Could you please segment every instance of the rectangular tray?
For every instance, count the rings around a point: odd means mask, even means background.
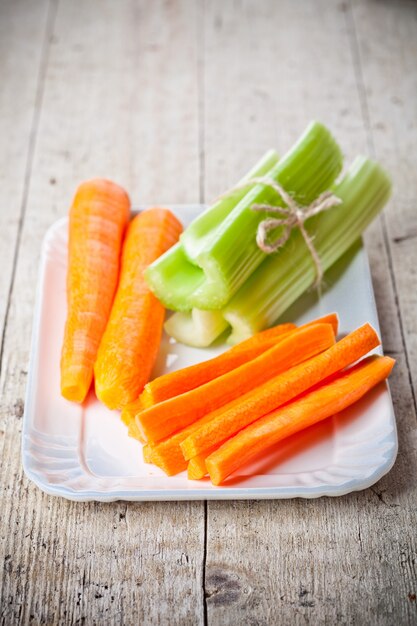
[[[287,440],[274,451],[252,465],[241,470],[222,486],[216,488],[208,481],[188,481],[185,472],[169,478],[159,469],[143,462],[140,444],[127,436],[127,431],[117,412],[109,410],[98,402],[92,391],[82,406],[66,401],[60,394],[60,354],[66,314],[67,217],[55,223],[48,231],[43,242],[32,341],[22,438],[23,467],[28,477],[46,493],[80,501],[240,499],[271,499],[301,497],[337,496],[368,487],[381,478],[393,465],[397,451],[397,432],[388,384],[381,384],[352,408]],[[326,275],[324,292],[320,299],[315,293],[306,294],[285,314],[285,320],[301,323],[335,310],[340,315],[340,333],[344,334],[368,321],[379,333],[379,328],[367,256],[360,242]],[[178,344],[164,335],[154,376],[205,360],[221,352],[228,346],[222,345],[206,349],[198,349]],[[203,208],[199,205],[170,207],[186,226]]]

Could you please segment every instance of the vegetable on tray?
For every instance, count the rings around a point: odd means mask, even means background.
[[[211,414],[211,419],[186,438],[180,445],[186,461],[216,445],[219,445],[258,418],[272,410],[290,401],[310,388],[355,362],[379,344],[378,336],[371,326],[366,324],[345,337],[327,350],[306,361],[287,370],[241,396],[232,402],[225,405]]]
[[[177,430],[167,437],[157,442],[151,441],[142,448],[147,463],[152,463],[171,476],[187,469],[188,478],[192,480],[202,479],[209,471],[214,484],[219,484],[231,473],[261,452],[274,444],[275,439],[263,438],[261,426],[277,415],[284,426],[276,435],[277,441],[337,412],[356,401],[373,386],[388,376],[394,364],[394,360],[381,357],[366,358],[358,365],[352,365],[380,344],[376,331],[366,323],[326,349],[293,366],[290,360],[280,373],[256,385],[252,389],[230,401],[225,401],[215,412],[207,409],[206,394],[200,393],[194,397],[193,416],[203,414],[183,428],[176,422]],[[324,326],[315,321],[295,331],[290,331],[273,350],[295,337],[303,339],[306,331]],[[323,413],[320,403],[326,395],[315,393],[329,387],[332,393],[327,396],[336,400],[331,404],[327,404]],[[295,420],[292,431],[292,417],[285,418],[288,409],[288,416],[298,415],[297,410],[292,408],[302,402],[305,420]],[[345,375],[352,376],[350,385],[340,382],[336,388],[332,386],[334,381],[345,381]],[[183,403],[190,394],[185,393],[177,399]],[[228,375],[223,375],[214,380],[224,383]],[[342,401],[336,396],[339,392],[346,396]],[[303,399],[312,397],[314,401],[311,405]],[[234,370],[236,374],[243,370],[241,365]],[[142,413],[138,413],[136,421],[140,423]],[[256,357],[252,362],[252,366],[261,357]],[[359,379],[355,372],[363,372]],[[199,390],[204,390],[207,385],[202,385]],[[299,340],[300,347],[304,344]]]
[[[188,379],[187,372],[191,370],[200,371],[203,376],[197,377],[201,380],[200,385],[213,378],[206,378],[205,374],[209,372],[210,376],[217,378],[223,373],[221,368],[212,368],[213,362],[222,357],[235,353],[245,354],[248,359],[257,357],[256,353],[247,352],[246,348],[264,340],[282,337],[296,327],[292,324],[284,324],[261,332],[224,353],[218,357],[162,376],[149,383],[150,388],[154,384],[166,393],[161,396],[152,398],[154,404],[168,398],[166,397],[167,390],[173,398],[175,391],[177,396],[187,391],[190,385],[189,380],[193,381],[193,385],[197,386],[195,377]],[[146,462],[152,462],[163,470],[169,475],[173,475],[186,469],[187,465],[180,447],[185,438],[195,432],[202,425],[211,419],[211,412],[182,430],[152,446],[148,444],[143,447],[144,455],[146,454]],[[126,406],[122,413],[122,419],[129,428],[129,434],[143,443],[144,439],[136,425],[135,416],[145,408],[140,398],[138,402]],[[306,324],[305,326],[321,323],[330,324],[336,336],[338,328],[338,319],[336,314],[330,314]],[[184,388],[175,384],[172,388],[168,385],[164,390],[164,381],[170,382],[171,377],[185,383]],[[234,368],[238,366],[240,360],[235,362]],[[229,366],[234,362],[228,361]]]
[[[140,213],[134,218],[129,225],[123,247],[120,280],[106,329],[102,338],[94,368],[96,396],[110,409],[118,409],[136,399],[149,379],[159,349],[165,313],[165,309],[149,289],[143,277],[143,273],[147,266],[176,242],[182,230],[181,224],[169,209],[153,208]]]
[[[287,333],[296,329],[295,324],[285,323],[258,333],[214,358],[162,375],[147,383],[139,399],[122,407],[121,419],[129,428],[130,435],[144,442],[143,438],[135,424],[135,417],[141,411],[158,403],[196,388],[230,371],[256,357],[274,345]],[[338,316],[333,313],[317,319],[305,325],[306,326],[316,323],[330,324],[336,336],[338,329]]]
[[[155,443],[197,420],[201,416],[210,412],[260,384],[291,366],[295,365],[321,352],[334,344],[335,340],[333,329],[330,324],[316,324],[293,331],[286,335],[272,347],[254,359],[219,377],[195,389],[155,405],[140,412],[135,419],[142,435],[150,443]]]
[[[291,331],[297,328],[294,323],[286,323],[256,334],[225,352],[211,359],[161,376],[148,383],[141,394],[140,399],[143,407],[148,408],[158,403],[196,388],[240,366],[257,357],[272,347]]]
[[[220,448],[207,457],[206,466],[213,485],[219,485],[233,472],[256,457],[260,453],[269,449],[284,439],[325,419],[347,408],[364,396],[373,387],[388,377],[395,363],[393,358],[374,355],[365,359],[341,374],[336,378],[288,404],[273,411],[249,426],[223,444]]]
[[[313,285],[316,275],[312,258],[306,247],[298,229],[294,229],[287,243],[277,253],[269,255],[243,286],[227,304],[223,312],[225,318],[231,325],[232,333],[228,340],[232,343],[238,342],[258,331],[273,324],[289,307],[300,296]],[[323,269],[327,270],[358,240],[362,233],[382,209],[388,200],[391,192],[390,180],[380,165],[364,157],[357,157],[341,181],[332,187],[334,194],[342,200],[342,204],[307,221],[306,227],[314,238],[314,245],[319,257]]]
[[[203,453],[195,456],[188,461],[187,470],[187,476],[188,480],[200,480],[206,476],[207,474],[206,460],[207,456],[216,450],[218,446],[214,446]]]
[[[335,182],[341,170],[342,160],[340,150],[329,131],[314,121],[291,151],[275,163],[261,177],[246,175],[247,188],[240,183],[193,222],[182,234],[179,243],[148,268],[146,278],[151,288],[173,313],[165,325],[166,332],[178,341],[197,347],[208,346],[221,335],[228,333],[228,342],[234,344],[271,325],[307,290],[313,286],[317,278],[318,262],[321,271],[327,271],[359,239],[362,233],[387,202],[391,192],[391,182],[380,165],[364,157],[357,157],[341,181]],[[268,255],[258,244],[259,227],[273,217],[272,209],[284,204],[281,196],[268,182],[278,182],[291,197],[299,203],[301,212],[325,190],[341,203],[304,220],[304,229],[314,248],[314,256],[298,224],[292,227],[288,239],[274,252]],[[278,226],[270,233],[274,241],[286,233],[285,226]],[[218,212],[218,205],[228,201],[228,212]],[[253,210],[259,204],[270,207],[270,211]]]
[[[150,287],[167,308],[180,311],[189,311],[193,308],[204,309],[222,309],[266,257],[256,243],[256,233],[258,225],[265,217],[265,213],[258,213],[251,210],[254,203],[267,203],[282,206],[284,201],[268,186],[256,183],[251,185],[242,198],[238,187],[238,202],[226,216],[215,213],[210,221],[210,210],[204,214],[204,227],[197,228],[198,219],[182,235],[180,245],[164,255],[148,268],[146,275]],[[329,131],[321,124],[313,122],[290,151],[265,173],[268,178],[281,184],[292,193],[297,200],[304,203],[312,202],[320,193],[328,189],[342,169],[342,156],[339,148]]]
[[[208,474],[214,485],[220,485],[234,472],[282,440],[350,406],[391,373],[395,360],[381,356],[364,357],[381,343],[375,330],[367,323],[336,342],[338,315],[330,314],[299,327],[292,323],[273,325],[297,298],[321,280],[323,274],[355,243],[389,198],[392,183],[378,164],[359,156],[339,181],[343,158],[339,147],[326,127],[313,121],[293,148],[281,158],[271,149],[234,188],[222,196],[185,230],[170,210],[155,207],[142,212],[130,221],[130,201],[124,189],[105,179],[88,180],[79,187],[70,210],[67,293],[68,311],[61,357],[61,393],[66,399],[83,402],[94,378],[96,395],[109,409],[119,409],[129,435],[142,443],[143,462],[154,464],[170,476],[186,470],[189,480],[200,480]],[[165,324],[166,331],[177,340],[200,348],[227,334],[234,347],[213,358],[150,380],[160,345],[166,306],[174,311]]]
[[[113,182],[103,179],[92,179],[81,184],[77,190],[69,214],[68,270],[67,277],[67,302],[68,308],[61,357],[61,393],[66,399],[77,402],[83,402],[90,388],[93,377],[93,368],[100,342],[106,327],[118,281],[119,271],[119,261],[123,235],[129,219],[130,211],[130,201],[126,192]]]

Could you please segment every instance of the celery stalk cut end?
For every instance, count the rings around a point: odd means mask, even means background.
[[[190,312],[176,312],[165,322],[165,330],[171,337],[184,344],[200,348],[210,346],[228,327],[228,323],[224,318],[221,311],[206,311],[194,309]]]

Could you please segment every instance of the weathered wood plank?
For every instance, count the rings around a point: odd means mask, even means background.
[[[17,241],[20,235],[21,218],[25,208],[27,196],[28,180],[32,162],[34,142],[38,120],[43,87],[43,77],[46,51],[45,46],[49,26],[48,17],[49,0],[43,0],[36,5],[26,1],[18,0],[15,2],[7,1],[0,3],[0,73],[2,81],[0,92],[0,136],[2,140],[2,148],[0,152],[0,184],[2,191],[0,202],[0,229],[2,240],[0,250],[0,338],[2,335],[16,259]],[[4,342],[0,339],[0,354]]]
[[[363,96],[368,112],[367,124],[371,147],[376,157],[385,163],[393,178],[394,188],[393,200],[385,213],[383,224],[390,264],[390,272],[395,284],[395,296],[398,301],[401,323],[402,340],[406,347],[406,356],[415,398],[417,393],[417,321],[416,317],[417,301],[416,278],[417,256],[417,214],[416,210],[417,196],[417,178],[414,157],[417,147],[417,113],[415,105],[417,90],[416,60],[417,56],[417,7],[415,3],[404,1],[393,3],[385,1],[376,5],[366,2],[353,2],[353,16],[357,32],[357,43],[361,74]]]
[[[113,1],[60,2],[49,55],[44,94],[21,245],[5,341],[3,373],[0,382],[2,405],[0,417],[5,442],[2,462],[4,482],[0,497],[3,523],[1,535],[6,567],[2,588],[2,622],[8,625],[13,623],[160,624],[199,624],[202,619],[202,573],[204,517],[202,503],[96,504],[74,504],[47,497],[25,479],[20,466],[20,420],[12,413],[15,402],[22,406],[35,289],[40,242],[48,225],[66,212],[76,183],[85,178],[102,174],[117,180],[129,189],[135,204],[151,201],[174,202],[195,201],[199,192],[198,119],[198,18],[198,6],[190,1],[162,2]]]
[[[204,583],[210,624],[411,623],[415,620],[415,476],[417,465],[415,410],[407,375],[415,376],[414,263],[413,230],[415,119],[411,104],[415,90],[415,6],[411,2],[358,4],[314,2],[207,2],[204,16],[194,2],[129,2],[61,3],[51,46],[32,175],[27,177],[29,196],[5,342],[0,418],[3,437],[1,508],[4,569],[0,618],[4,624],[33,623],[202,623],[203,514],[201,504],[74,504],[48,498],[32,487],[20,473],[19,434],[39,244],[46,227],[66,210],[75,184],[85,176],[111,175],[130,188],[135,203],[194,201],[198,194],[199,156],[206,173],[200,184],[207,200],[228,186],[270,145],[287,148],[311,117],[323,119],[335,130],[349,157],[360,151],[374,151],[393,173],[395,185],[407,193],[395,196],[387,214],[387,227],[379,221],[367,235],[385,348],[400,357],[391,385],[399,423],[400,455],[394,470],[371,490],[336,500],[278,502],[212,503],[208,506],[207,566]],[[40,27],[41,12],[27,22],[22,10],[16,23],[20,29]],[[12,137],[18,144],[30,126],[27,117]],[[19,55],[26,55],[27,36],[18,41]],[[39,62],[41,53],[34,43],[30,58]],[[13,100],[2,90],[7,112]],[[29,71],[24,88],[36,85]],[[22,184],[22,166],[15,180]],[[403,323],[398,322],[397,300]],[[200,40],[205,50],[197,54]]]
[[[399,354],[399,363],[393,378],[392,387],[398,422],[401,454],[394,470],[373,489],[333,500],[275,502],[209,503],[207,525],[207,566],[205,578],[206,600],[209,623],[299,624],[412,623],[415,615],[415,585],[413,528],[416,523],[414,476],[417,468],[413,401],[408,379],[394,288],[390,278],[390,258],[385,243],[383,223],[379,220],[367,235],[385,349]],[[206,15],[206,49],[210,45],[211,56],[206,61],[206,93],[210,94],[220,82],[222,96],[216,137],[238,136],[235,150],[248,152],[258,146],[259,136],[250,133],[250,115],[257,105],[247,97],[251,90],[246,84],[236,93],[237,79],[250,72],[252,90],[268,83],[265,116],[272,110],[279,126],[278,137],[271,137],[267,145],[289,145],[310,117],[320,118],[333,127],[349,159],[359,152],[369,152],[371,145],[360,82],[353,17],[348,3],[298,2],[227,4],[214,1],[208,4]],[[207,186],[222,177],[222,165],[218,163],[206,129],[205,155]],[[237,115],[226,118],[235,131],[222,126],[221,112],[234,98],[242,104]],[[273,69],[275,80],[268,82],[264,56]],[[382,70],[376,61],[372,68],[373,76]],[[213,95],[205,107],[217,107]],[[225,63],[225,50],[233,63]],[[373,41],[381,36],[373,32]]]
[[[0,72],[2,84],[0,91],[0,135],[1,139],[0,162],[0,186],[2,190],[0,201],[0,231],[1,235],[0,258],[0,369],[4,344],[4,326],[9,313],[8,307],[10,292],[13,283],[22,221],[26,206],[29,179],[33,158],[34,141],[36,134],[43,88],[46,53],[46,45],[53,16],[49,0],[43,0],[37,3],[17,0],[0,3]],[[5,477],[18,471],[17,462],[10,468],[4,461],[8,454],[9,443],[4,427],[0,423],[0,449],[1,501],[13,501],[5,483]],[[9,520],[5,515],[5,508],[1,505],[0,558],[2,572],[6,576],[10,561],[4,539],[10,529]],[[10,615],[18,617],[21,611],[19,604],[6,608],[7,601],[0,592],[0,622],[6,624],[5,613],[10,610]],[[16,424],[22,416],[23,405],[13,399],[8,406],[12,421]],[[20,364],[22,381],[25,375],[25,364]],[[20,448],[18,431],[15,440],[16,451]]]

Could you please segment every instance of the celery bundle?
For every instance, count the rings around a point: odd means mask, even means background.
[[[229,343],[236,343],[273,324],[315,281],[316,271],[312,257],[298,229],[294,229],[287,243],[276,253],[267,257],[221,312],[223,321],[221,326],[220,311],[216,311],[215,325],[206,317],[207,329],[213,329],[209,338],[206,330],[202,333],[192,321],[199,318],[196,311],[186,314],[175,314],[168,320],[170,334],[181,341],[202,346],[207,337],[212,343],[217,327],[221,333],[230,325],[232,331],[228,339]],[[332,186],[333,193],[342,200],[342,204],[326,212],[313,217],[306,222],[306,228],[314,240],[314,246],[320,258],[323,271],[329,269],[358,239],[364,230],[382,209],[391,194],[391,183],[383,169],[376,163],[364,157],[358,157],[339,183]]]
[[[284,205],[277,191],[266,185],[250,181],[255,177],[265,177],[279,183],[299,204],[308,205],[322,192],[329,189],[341,200],[342,204],[308,219],[304,226],[312,238],[324,272],[332,266],[355,242],[384,205],[390,195],[391,183],[379,164],[359,156],[339,183],[334,183],[342,168],[341,152],[333,137],[323,125],[313,121],[293,148],[279,160],[275,151],[269,151],[242,180],[247,186],[238,185],[235,190],[221,198],[194,221],[182,234],[180,242],[151,265],[146,272],[146,278],[152,290],[166,307],[176,311],[165,324],[167,332],[181,342],[196,346],[208,346],[228,328],[229,342],[235,343],[273,324],[297,298],[313,285],[316,277],[315,264],[299,229],[295,226],[286,244],[273,254],[267,256],[256,244],[256,234],[259,223],[273,214],[252,211],[253,204]],[[280,227],[272,235],[280,237]]]
[[[277,206],[284,204],[274,189],[261,184],[254,184],[247,190],[239,190],[230,197],[219,201],[199,218],[183,233],[180,243],[161,257],[147,269],[146,278],[151,289],[166,307],[179,311],[188,311],[193,308],[206,309],[222,309],[266,257],[256,244],[256,233],[259,223],[267,217],[267,213],[256,213],[250,209],[253,204],[264,203]],[[339,148],[328,130],[321,124],[312,122],[295,146],[283,158],[271,165],[276,155],[270,152],[256,169],[245,178],[264,175],[280,184],[300,202],[309,203],[332,184],[342,168],[342,156]]]

